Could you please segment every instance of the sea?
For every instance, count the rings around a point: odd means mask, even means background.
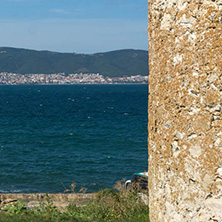
[[[140,85],[134,84],[129,85],[30,85],[0,86],[0,193],[38,193],[42,192],[51,193],[60,193],[70,189],[70,184],[76,183],[76,193],[83,187],[89,192],[95,192],[105,188],[112,188],[119,180],[130,179],[133,173],[147,171],[148,165],[147,136],[147,127],[148,117],[147,113],[148,87],[145,83]]]

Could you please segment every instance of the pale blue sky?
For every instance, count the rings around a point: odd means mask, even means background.
[[[92,53],[109,51],[119,49],[124,49],[128,48],[135,49],[143,49],[147,50],[148,46],[147,35],[147,0],[0,0],[0,26],[1,30],[0,39],[0,46],[5,46],[25,48],[41,50],[47,50],[63,52]]]

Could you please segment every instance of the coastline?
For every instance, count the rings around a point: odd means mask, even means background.
[[[69,84],[0,84],[0,86],[68,86],[79,85],[77,86],[82,85],[148,85],[148,82],[144,83],[103,83],[105,84],[101,83],[85,83]]]

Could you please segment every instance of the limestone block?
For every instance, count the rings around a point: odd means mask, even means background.
[[[182,0],[149,0],[149,25],[148,29],[149,39],[149,117],[148,129],[149,133],[148,139],[149,159],[149,194],[150,222],[177,222],[222,221],[222,107],[222,0],[196,0],[192,1]]]

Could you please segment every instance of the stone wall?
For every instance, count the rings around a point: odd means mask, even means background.
[[[166,221],[175,222],[192,221],[205,222],[209,221],[222,222],[222,216],[222,0],[149,0],[149,66],[150,70],[149,81],[149,122],[148,126],[149,136],[149,184],[150,206],[150,222],[159,222]]]
[[[69,205],[74,203],[78,206],[80,204],[86,204],[90,202],[92,200],[96,198],[96,194],[94,193],[86,193],[88,194],[80,193],[68,193],[70,194],[58,193],[55,194],[51,193],[48,194],[44,193],[31,193],[27,194],[21,193],[14,194],[16,193],[11,193],[3,194],[5,193],[0,193],[0,209],[4,209],[6,207],[10,204],[17,202],[18,200],[22,201],[25,205],[25,206],[29,208],[38,207],[43,203],[48,203],[47,199],[49,198],[52,202],[55,207],[61,208],[65,208]]]

